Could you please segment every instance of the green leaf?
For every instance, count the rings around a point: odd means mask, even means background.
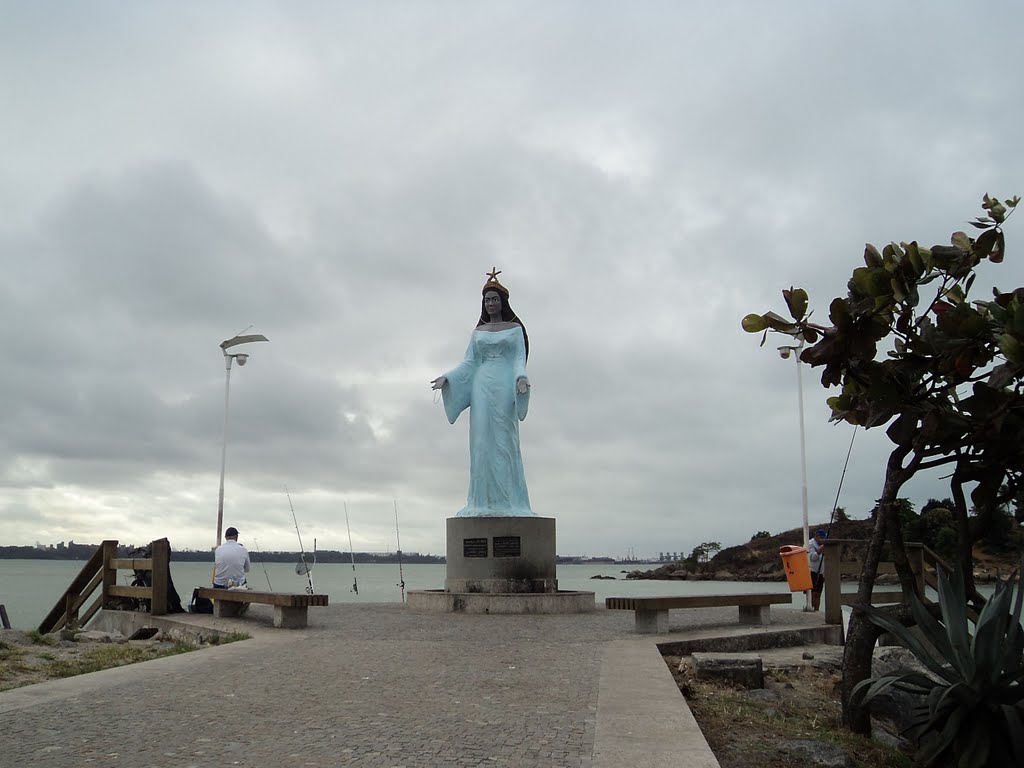
[[[1018,676],[1024,673],[1024,630],[1020,624],[1022,607],[1024,603],[1024,586],[1018,577],[1019,572],[1015,572],[1013,576],[1005,582],[997,585],[996,592],[1003,588],[1009,591],[1016,590],[1013,608],[1007,621],[1008,627],[1005,637],[1005,643],[1000,650],[1001,659],[997,663],[999,670],[1007,670],[1012,676],[1015,671]]]
[[[968,620],[966,612],[967,601],[962,578],[949,579],[946,575],[944,569],[938,569],[938,589],[940,606],[946,631],[950,641],[954,655],[949,659],[960,672],[963,678],[970,680],[974,677],[975,663],[971,651],[971,641],[968,631]]]
[[[1012,334],[1004,334],[999,337],[998,342],[1000,349],[1007,359],[1011,362],[1018,365],[1024,364],[1024,347]]]
[[[959,768],[985,768],[988,764],[988,759],[991,748],[991,728],[976,722],[973,727],[969,726],[965,728],[966,734],[966,740],[957,750],[960,756],[958,763]]]
[[[942,658],[950,658],[954,653],[945,629],[931,614],[928,610],[916,596],[911,597],[910,604],[911,610],[918,627],[926,640],[931,643]]]
[[[783,289],[783,295],[789,309],[791,317],[797,321],[802,320],[806,314],[808,303],[808,294],[803,288],[791,288],[788,291]]]
[[[893,686],[900,690],[916,695],[923,696],[927,695],[937,688],[943,688],[942,683],[920,672],[912,671],[901,671],[896,681],[894,681]]]
[[[995,229],[988,229],[978,237],[974,244],[975,252],[979,258],[985,258],[989,256],[996,242],[998,231]]]
[[[923,765],[930,765],[951,745],[958,734],[966,717],[966,711],[956,710],[941,729],[929,729],[929,738],[922,741],[921,747],[915,756]]]
[[[967,252],[971,249],[971,242],[969,237],[965,232],[957,231],[952,234],[951,239],[951,244],[956,247]]]
[[[749,333],[758,333],[767,329],[768,324],[762,315],[754,314],[748,314],[742,319],[741,324],[743,330]]]
[[[978,618],[972,647],[973,655],[981,666],[977,671],[984,682],[990,684],[994,683],[999,679],[1002,669],[1001,650],[1007,634],[1009,614],[1012,594],[999,583],[992,597],[987,601]]]
[[[1024,765],[1024,705],[1019,703],[1015,706],[1005,705],[1000,705],[1000,711],[1007,725],[1006,729],[1010,736],[1012,753],[1017,765]]]
[[[878,608],[870,605],[861,605],[857,607],[866,613],[871,621],[894,635],[904,647],[908,648],[915,656],[921,662],[937,675],[952,684],[957,682],[961,679],[959,673],[940,664],[917,636],[906,627]]]
[[[1005,244],[1003,232],[998,231],[996,238],[996,242],[989,256],[989,260],[993,263],[1000,263],[1003,261],[1005,254]]]
[[[898,302],[903,302],[906,297],[902,280],[895,276],[890,282],[893,298]]]
[[[764,320],[770,329],[795,336],[798,326],[785,318],[773,312],[768,312],[763,315]]]
[[[875,246],[869,243],[865,245],[864,260],[867,267],[872,268],[878,268],[882,266],[883,262],[882,257]]]
[[[1020,621],[1024,607],[1024,555],[1022,555],[1021,568],[1017,570],[1008,582],[1011,585],[1006,588],[1016,588],[1016,597],[1012,615],[1014,620],[1011,625],[1013,635],[1019,635],[1024,634]]]
[[[918,278],[925,272],[925,265],[917,242],[913,241],[904,245],[908,258],[909,262],[913,268],[915,277]]]
[[[902,258],[902,253],[894,243],[890,243],[883,248],[882,254],[883,260],[883,265],[887,272],[894,272],[897,268]]]
[[[850,314],[850,308],[849,304],[846,300],[837,297],[830,303],[829,310],[829,317],[835,327],[841,327],[849,322]]]
[[[857,683],[851,691],[851,700],[855,702],[862,696],[865,703],[870,702],[873,698],[889,689],[900,677],[899,675],[888,675],[877,678],[868,678]]]

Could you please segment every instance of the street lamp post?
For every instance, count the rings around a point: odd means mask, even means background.
[[[809,538],[808,486],[807,481],[805,438],[804,413],[802,385],[802,376],[800,362],[800,355],[804,346],[804,341],[801,337],[799,345],[789,346],[780,346],[778,350],[781,357],[786,360],[792,355],[795,359],[797,374],[801,472],[801,490],[803,545],[806,546]],[[811,611],[811,591],[805,591],[805,611]]]
[[[249,355],[245,353],[227,353],[228,349],[244,343],[269,341],[266,337],[260,334],[251,334],[249,335],[238,335],[222,342],[220,347],[224,356],[226,373],[224,403],[224,415],[222,439],[222,457],[219,488],[216,538],[217,546],[222,543],[225,470],[226,466],[226,450],[228,434],[228,412],[231,368],[233,361],[237,359],[239,366],[244,366],[248,359]]]

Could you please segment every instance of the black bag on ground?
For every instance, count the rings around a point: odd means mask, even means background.
[[[206,614],[213,614],[213,603],[210,599],[197,595],[200,588],[196,587],[193,591],[191,600],[189,606],[189,613]]]

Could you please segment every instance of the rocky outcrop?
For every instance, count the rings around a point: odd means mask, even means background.
[[[685,580],[691,578],[690,574],[681,563],[670,563],[652,570],[644,571],[636,570],[628,572],[625,577],[627,579],[647,579],[670,580]]]
[[[723,549],[706,563],[687,561],[669,563],[647,571],[636,570],[626,573],[626,579],[750,581],[784,582],[786,578],[779,551],[784,545],[803,545],[801,529],[794,529],[774,536],[752,539],[746,543]],[[995,581],[1005,577],[1019,566],[1019,553],[989,553],[979,546],[975,548],[975,580],[980,583]],[[852,540],[866,540],[870,537],[874,522],[869,519],[836,522],[831,525],[830,534],[833,538]],[[880,574],[877,580],[879,584],[897,584],[896,575]],[[813,523],[809,528],[828,527],[827,522]]]

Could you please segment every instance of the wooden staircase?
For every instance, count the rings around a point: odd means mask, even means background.
[[[38,627],[38,631],[44,634],[61,629],[85,626],[101,608],[112,607],[115,598],[127,598],[137,601],[148,601],[150,615],[163,615],[167,613],[167,601],[169,578],[170,547],[168,539],[164,538],[151,542],[151,558],[117,558],[117,540],[104,540]],[[151,571],[151,586],[125,586],[117,584],[117,570]],[[98,589],[99,593],[93,603],[82,613],[81,608]]]

